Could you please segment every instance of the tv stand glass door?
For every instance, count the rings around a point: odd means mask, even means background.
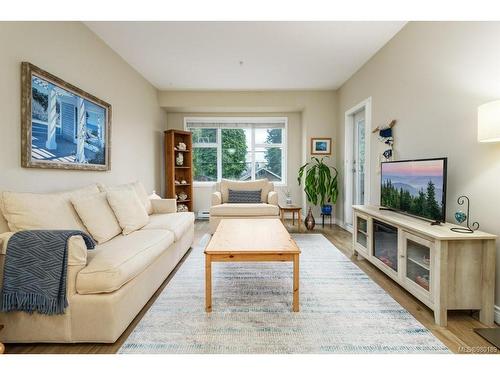
[[[396,273],[398,272],[398,228],[378,220],[374,219],[372,224],[373,236],[373,256]]]

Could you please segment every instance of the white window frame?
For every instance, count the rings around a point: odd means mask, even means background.
[[[236,123],[251,123],[255,124],[270,123],[283,124],[282,143],[271,146],[268,144],[255,144],[255,138],[254,131],[251,132],[252,180],[254,180],[255,174],[255,149],[260,147],[267,148],[275,147],[277,148],[281,147],[282,151],[282,180],[279,182],[274,182],[274,186],[286,186],[287,176],[287,149],[288,139],[287,135],[288,121],[288,117],[184,117],[184,129],[188,131],[188,123]],[[208,148],[216,146],[217,152],[217,183],[220,182],[222,177],[222,142],[221,133],[222,127],[217,127],[217,142],[203,145]],[[210,187],[215,186],[216,182],[204,181],[193,181],[193,187]]]

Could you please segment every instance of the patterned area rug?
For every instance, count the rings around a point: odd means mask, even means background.
[[[297,313],[291,312],[292,294],[292,263],[213,263],[213,313],[207,314],[204,310],[204,259],[203,250],[208,240],[208,236],[195,248],[156,301],[120,349],[119,353],[363,353],[449,353],[448,349],[422,325],[326,239],[321,234],[301,234],[293,236],[302,251],[300,269],[300,294],[301,310]]]

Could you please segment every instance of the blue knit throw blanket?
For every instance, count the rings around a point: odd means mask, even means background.
[[[23,311],[31,313],[36,312],[49,315],[64,313],[68,303],[66,295],[68,252],[68,241],[71,236],[82,236],[88,249],[93,249],[95,245],[94,240],[86,233],[76,230],[30,230],[15,233],[8,241],[4,267],[3,284],[0,296],[0,311]]]

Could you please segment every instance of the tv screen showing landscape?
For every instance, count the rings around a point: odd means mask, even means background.
[[[445,198],[446,176],[446,158],[440,159],[435,159],[408,161],[386,162],[382,163],[381,179],[381,206],[434,221],[445,222]]]

